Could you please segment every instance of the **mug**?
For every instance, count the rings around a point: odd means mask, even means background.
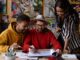
[[[5,60],[16,60],[16,56],[15,55],[13,56],[6,56],[5,54]]]

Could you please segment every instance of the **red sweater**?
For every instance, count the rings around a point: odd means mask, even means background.
[[[49,49],[50,48],[50,44],[54,49],[61,49],[61,46],[58,41],[55,37],[53,33],[51,31],[45,32],[37,32],[36,30],[32,30],[30,34],[26,36],[25,41],[24,39],[23,50],[24,52],[28,52],[29,46],[32,45],[37,49]]]

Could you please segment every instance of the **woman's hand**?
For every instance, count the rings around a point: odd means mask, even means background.
[[[56,32],[60,32],[61,30],[61,28],[57,27],[56,28]]]
[[[63,53],[70,53],[70,51],[66,49],[65,50],[64,48]]]
[[[70,53],[70,51],[71,50],[67,49],[68,45],[69,42],[67,38],[64,39],[65,43],[64,46],[63,53]]]

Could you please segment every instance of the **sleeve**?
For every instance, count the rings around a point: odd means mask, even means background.
[[[31,35],[27,35],[24,40],[23,47],[22,48],[23,52],[29,52],[29,48],[31,43]]]
[[[6,52],[7,51],[9,46],[7,45],[8,35],[8,31],[6,30],[4,31],[0,34],[0,52]]]
[[[70,21],[66,24],[67,26],[66,25],[67,29],[66,27],[67,30],[66,35],[66,39],[68,39],[68,41],[71,37],[71,35],[74,35],[77,31],[78,29],[79,31],[79,26],[78,22],[80,21],[76,22],[75,21],[76,19],[75,18],[77,17],[73,16],[69,16],[68,20]],[[76,23],[77,23],[77,24],[76,25]],[[76,26],[77,26],[77,27],[76,28]]]
[[[79,27],[79,22],[78,18],[74,15],[70,15],[72,16],[69,16],[67,20],[69,20],[69,21],[66,25],[67,28],[65,29],[67,30],[66,34],[64,42],[65,41],[64,49],[68,48],[66,47],[70,45],[69,44],[70,41],[72,41],[72,43],[70,43],[71,46],[74,41],[75,42],[74,45],[75,47],[77,45],[76,41],[78,41],[77,37],[78,39]],[[66,22],[65,21],[65,23],[66,23]],[[76,35],[76,33],[77,33],[77,34]],[[76,45],[75,44],[76,42]]]
[[[9,47],[8,45],[0,45],[0,52],[7,52],[7,51]]]
[[[55,50],[58,49],[62,49],[61,45],[60,44],[52,32],[50,32],[49,36],[50,34],[50,41],[52,45],[52,46]]]

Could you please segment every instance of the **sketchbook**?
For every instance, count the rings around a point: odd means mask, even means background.
[[[33,52],[33,50],[31,50],[28,54],[28,56],[51,56],[54,51],[55,53],[55,50],[51,49],[40,49],[38,50],[36,51],[38,52]]]

